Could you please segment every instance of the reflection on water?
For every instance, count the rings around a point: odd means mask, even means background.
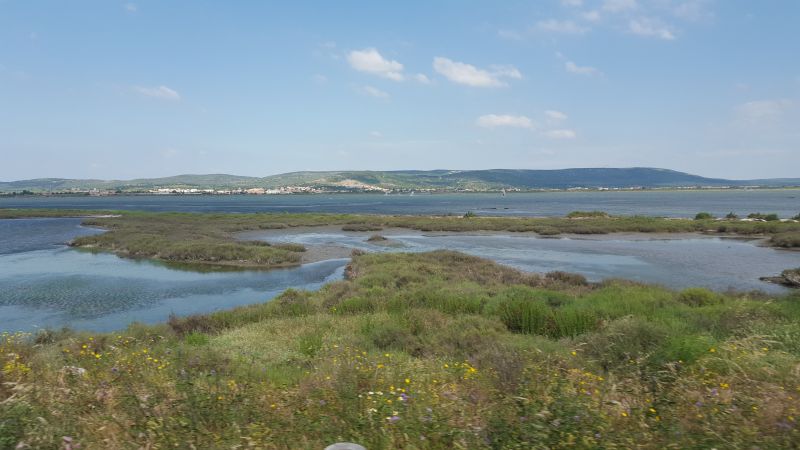
[[[182,315],[205,312],[264,301],[291,287],[314,289],[329,281],[341,278],[346,260],[334,260],[287,269],[268,271],[249,271],[204,273],[171,269],[155,262],[125,260],[109,254],[76,251],[59,244],[78,234],[94,231],[76,228],[78,221],[73,219],[0,221],[0,226],[9,232],[0,236],[0,330],[29,330],[39,327],[55,327],[68,326],[79,329],[110,330],[123,328],[132,321],[151,323],[165,321],[171,313]],[[27,229],[26,245],[21,247],[8,241],[25,233],[19,229]],[[57,223],[61,223],[61,232],[57,231]],[[13,248],[25,248],[13,252]]]
[[[336,244],[371,251],[400,251],[419,252],[445,248],[488,258],[526,271],[543,272],[558,270],[581,273],[594,281],[609,278],[622,278],[660,284],[674,288],[701,286],[719,290],[759,290],[776,293],[786,292],[785,288],[760,281],[758,277],[778,273],[787,268],[800,266],[800,252],[784,251],[756,246],[753,242],[736,239],[707,237],[648,239],[637,236],[607,236],[592,238],[539,238],[533,235],[507,235],[428,234],[402,231],[384,234],[394,245],[367,242],[364,235],[343,232],[319,233],[260,233],[261,238],[310,245],[327,245]],[[259,238],[257,233],[248,233],[248,238]]]
[[[79,329],[106,331],[123,328],[133,321],[152,323],[165,321],[171,313],[182,315],[206,312],[265,301],[288,288],[317,289],[326,282],[341,279],[347,259],[335,259],[293,268],[268,271],[200,272],[174,269],[158,263],[122,259],[109,254],[73,250],[64,245],[70,238],[100,231],[80,227],[78,219],[0,220],[0,331],[10,331],[67,326]],[[671,287],[704,286],[720,290],[731,288],[742,290],[758,289],[771,292],[785,292],[784,288],[758,281],[759,276],[775,274],[786,268],[800,266],[800,253],[773,250],[737,240],[712,238],[646,240],[614,236],[595,239],[544,239],[529,235],[506,235],[426,234],[407,231],[388,233],[389,243],[367,243],[365,234],[339,232],[321,233],[300,233],[289,231],[282,234],[270,233],[249,233],[248,237],[313,245],[330,244],[374,251],[426,251],[444,248],[485,257],[528,271],[542,272],[560,270],[582,273],[592,280],[616,277],[658,283]]]

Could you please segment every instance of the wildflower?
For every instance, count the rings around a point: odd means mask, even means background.
[[[575,351],[571,351],[571,355],[573,356],[577,356],[577,352]]]
[[[404,378],[406,379],[404,380],[406,384],[410,384],[411,382],[412,381],[408,378]]]
[[[712,347],[712,348],[709,349],[709,352],[714,353],[716,352],[716,349]]]
[[[395,423],[400,420],[400,417],[396,415],[394,415],[390,417],[387,417],[387,420],[391,423]]]

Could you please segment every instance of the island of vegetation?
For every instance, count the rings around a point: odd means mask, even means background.
[[[0,448],[204,448],[320,449],[339,441],[357,442],[369,449],[646,448],[793,448],[800,440],[800,381],[800,293],[781,297],[691,289],[678,292],[625,281],[586,282],[583,277],[564,273],[526,274],[479,258],[448,251],[419,254],[354,254],[343,281],[331,283],[316,292],[289,290],[270,302],[209,314],[172,319],[159,326],[132,325],[125,330],[106,334],[46,330],[34,335],[5,333],[0,342]],[[163,220],[198,220],[168,214]]]
[[[301,213],[251,213],[247,214],[211,213],[178,213],[166,212],[0,209],[0,218],[83,216],[83,225],[109,230],[105,233],[74,239],[72,246],[93,251],[107,251],[123,257],[152,259],[174,264],[213,267],[275,268],[302,264],[305,247],[297,244],[278,243],[274,244],[259,240],[243,240],[236,237],[240,232],[301,227],[338,226],[345,231],[373,233],[386,228],[403,228],[424,231],[451,232],[501,232],[534,233],[544,237],[564,234],[592,235],[612,233],[702,233],[725,236],[736,236],[763,239],[766,245],[788,249],[800,247],[800,217],[783,221],[759,213],[745,219],[734,217],[716,219],[703,212],[694,219],[673,219],[636,216],[613,216],[597,211],[576,211],[560,218],[484,217],[468,213],[463,216],[397,216]]]

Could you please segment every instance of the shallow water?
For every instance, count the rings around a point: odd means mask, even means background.
[[[580,273],[593,282],[609,278],[621,278],[659,284],[676,289],[698,286],[719,290],[760,290],[773,293],[782,293],[788,291],[784,287],[759,281],[759,277],[776,274],[787,268],[800,266],[800,252],[778,250],[754,245],[755,241],[725,238],[694,236],[687,238],[650,238],[640,235],[611,235],[594,238],[541,238],[534,235],[508,234],[432,234],[406,231],[383,233],[395,246],[367,242],[365,234],[338,232],[285,233],[272,231],[263,233],[247,233],[248,238],[292,242],[308,245],[340,245],[370,251],[400,251],[419,252],[445,248],[487,258],[525,271],[544,272],[557,270]]]
[[[133,321],[151,323],[164,322],[171,313],[182,315],[206,312],[265,301],[290,287],[316,289],[326,282],[341,278],[346,260],[333,260],[292,268],[268,271],[247,271],[202,273],[175,269],[154,262],[128,260],[104,253],[95,254],[68,248],[63,244],[75,236],[99,231],[80,227],[78,219],[28,219],[22,220],[0,220],[0,304],[0,331],[30,330],[46,327],[55,328],[65,326],[80,329],[107,331],[123,328]]]
[[[345,194],[323,195],[202,196],[198,195],[171,196],[47,197],[0,197],[0,208],[35,208],[102,209],[195,212],[293,212],[445,215],[450,214],[462,215],[469,210],[482,215],[533,216],[562,216],[574,210],[602,210],[615,215],[640,215],[674,217],[693,217],[696,213],[704,211],[721,216],[733,211],[742,216],[752,212],[776,213],[785,218],[800,214],[800,189],[778,190],[659,191],[616,191],[513,193],[503,197],[496,193],[473,193],[418,195]]]
[[[80,226],[80,219],[23,219],[0,221],[0,331],[31,330],[67,326],[77,329],[108,331],[124,328],[132,321],[147,323],[164,322],[171,314],[184,315],[206,312],[266,301],[288,288],[315,289],[330,281],[341,279],[347,259],[335,259],[287,269],[204,273],[176,269],[159,263],[124,259],[108,254],[75,250],[64,245],[72,238],[101,231]],[[760,290],[776,293],[785,292],[785,288],[758,281],[759,276],[776,274],[786,268],[800,266],[800,253],[763,248],[741,240],[697,237],[689,239],[644,239],[640,236],[607,236],[594,239],[538,238],[531,235],[427,234],[409,231],[387,232],[391,246],[368,243],[366,233],[328,232],[301,233],[273,231],[263,233],[248,233],[248,237],[313,245],[330,244],[373,251],[426,251],[444,248],[481,256],[527,271],[543,272],[557,270],[582,273],[592,280],[614,277],[658,283],[671,287],[704,286],[715,289]]]

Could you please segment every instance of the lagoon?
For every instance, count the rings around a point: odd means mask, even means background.
[[[0,208],[32,208],[128,210],[187,212],[218,212],[239,213],[270,212],[274,213],[289,212],[431,215],[463,214],[469,210],[479,215],[510,216],[563,216],[574,210],[602,210],[614,215],[640,215],[666,217],[693,217],[696,213],[704,211],[719,216],[734,212],[742,216],[752,212],[776,213],[785,218],[800,214],[800,189],[661,191],[615,191],[510,193],[504,197],[497,193],[468,193],[400,195],[360,194],[270,195],[243,195],[221,196],[199,195],[126,195],[103,197],[74,196],[54,197],[0,197]]]

